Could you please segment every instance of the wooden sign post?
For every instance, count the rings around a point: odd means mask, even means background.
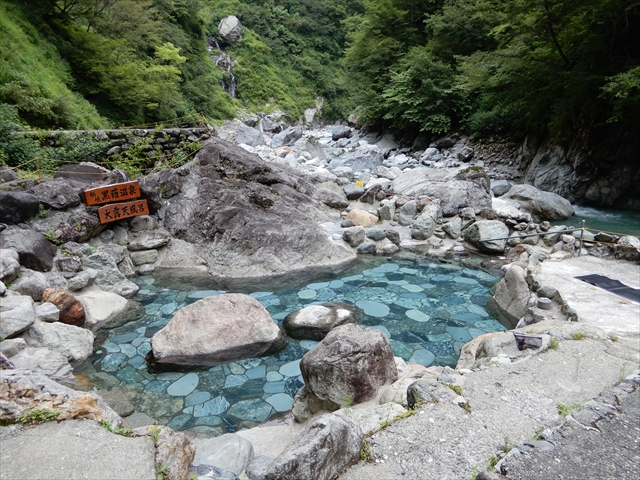
[[[128,200],[135,199],[141,196],[138,180],[85,190],[85,200],[87,205],[98,205],[108,203],[108,205],[103,206],[98,209],[99,220],[101,224],[117,221],[135,216],[149,214],[149,210],[147,200],[137,200],[129,202],[120,202],[123,200]],[[114,201],[119,203],[109,203]]]

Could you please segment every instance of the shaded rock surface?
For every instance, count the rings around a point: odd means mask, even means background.
[[[359,427],[349,419],[339,415],[327,414],[312,421],[298,434],[292,444],[268,466],[264,475],[264,480],[291,480],[306,479],[329,480],[345,466],[355,462],[359,459],[362,433]]]
[[[242,359],[260,356],[270,348],[278,339],[280,334],[279,329],[263,306],[254,298],[241,294],[224,294],[202,299],[179,310],[167,325],[153,336],[151,342],[154,358],[158,362],[185,365],[208,365],[212,366]]]
[[[311,305],[297,311],[293,312],[286,316],[283,322],[283,327],[288,334],[294,338],[304,339],[321,340],[335,327],[348,323],[360,323],[364,317],[364,312],[359,308],[355,306],[343,303],[335,302],[337,303],[327,303],[319,305]]]
[[[23,229],[12,227],[0,233],[0,248],[14,250],[19,253],[20,264],[24,267],[30,268],[41,271],[50,271],[53,266],[53,261],[56,251],[56,247],[51,243],[40,233],[36,231],[28,229]]]
[[[27,192],[36,196],[39,202],[51,208],[58,209],[64,209],[76,206],[80,204],[80,198],[75,189],[65,180],[61,178],[57,178],[38,183]]]
[[[29,219],[38,213],[40,203],[37,197],[31,194],[24,192],[12,192],[0,191],[0,223],[13,224],[17,224],[22,223]]]

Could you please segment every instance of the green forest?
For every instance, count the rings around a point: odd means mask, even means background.
[[[505,135],[517,138],[532,133],[575,145],[594,155],[627,156],[638,150],[640,134],[637,117],[640,112],[640,2],[629,0],[95,0],[0,0],[0,131],[16,128],[98,128],[196,122],[202,113],[211,123],[234,117],[240,108],[252,112],[282,109],[294,121],[321,96],[326,101],[321,113],[328,122],[356,113],[362,126],[406,132],[438,134],[457,129],[482,137]],[[219,86],[223,75],[209,58],[207,36],[217,37],[219,20],[233,13],[244,25],[245,35],[237,45],[224,47],[233,59],[238,95],[233,99]]]

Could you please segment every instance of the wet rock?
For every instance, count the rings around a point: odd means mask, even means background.
[[[358,307],[339,302],[316,305],[311,305],[300,310],[293,312],[286,316],[283,322],[283,327],[291,337],[301,339],[321,340],[335,327],[348,323],[360,323],[364,317],[364,312]]]
[[[43,347],[60,353],[70,362],[74,364],[82,361],[89,357],[92,353],[94,336],[91,332],[85,329],[71,325],[67,325],[59,322],[51,323],[47,323],[36,320],[31,326],[24,336],[25,340],[29,346],[36,347]]]
[[[44,348],[25,348],[16,355],[11,358],[16,368],[36,370],[51,379],[69,388],[73,388],[75,381],[72,367],[64,356],[57,352]]]
[[[17,278],[20,273],[19,254],[15,250],[9,249],[0,249],[0,279],[5,282],[11,282]]]
[[[559,220],[571,217],[575,212],[569,201],[554,193],[542,191],[531,185],[515,185],[501,198],[515,201],[519,205],[521,210],[532,215],[534,221],[539,222],[543,220]]]
[[[41,271],[50,271],[53,266],[53,261],[56,251],[56,247],[51,243],[40,233],[35,230],[14,228],[8,229],[0,233],[0,248],[15,250],[19,256],[20,264],[25,267]]]
[[[14,192],[0,191],[0,223],[15,224],[23,223],[31,218],[38,213],[40,203],[37,197],[31,194],[23,192]]]
[[[122,417],[126,417],[134,413],[135,409],[134,405],[131,402],[120,389],[116,388],[111,390],[101,392],[100,395],[107,405],[108,405],[117,413]]]
[[[179,310],[165,327],[154,335],[151,341],[154,357],[157,362],[185,365],[208,365],[212,366],[236,360],[260,356],[268,350],[280,337],[279,329],[263,306],[254,298],[240,294],[224,294],[218,296],[205,298]]]
[[[36,314],[34,300],[29,296],[21,295],[3,297],[0,303],[0,311],[2,314],[0,317],[0,338],[9,338],[18,334],[29,328],[36,320]]]
[[[505,224],[497,220],[481,220],[474,223],[464,231],[464,239],[482,251],[492,253],[500,253],[504,251],[506,244],[506,240],[482,241],[497,238],[503,238],[509,236],[509,229]]]
[[[42,302],[51,302],[57,307],[60,312],[59,321],[64,324],[82,327],[85,322],[85,312],[83,304],[70,292],[67,290],[48,288],[42,293]]]
[[[362,435],[362,431],[354,422],[342,416],[331,414],[327,414],[316,419],[303,428],[292,443],[269,465],[264,475],[264,480],[291,480],[306,479],[329,480],[346,466],[359,460]]]
[[[322,403],[334,411],[344,405],[348,398],[354,404],[360,403],[373,397],[381,386],[392,383],[397,380],[398,374],[392,351],[387,338],[382,332],[352,324],[347,324],[335,328],[315,347],[304,355],[300,367],[307,389],[309,407],[312,414],[320,409],[313,406],[317,403]]]
[[[77,206],[80,202],[80,198],[75,189],[65,180],[61,178],[49,180],[39,183],[27,191],[36,196],[39,202],[51,208],[59,210]]]

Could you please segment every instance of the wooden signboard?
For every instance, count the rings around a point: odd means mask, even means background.
[[[101,225],[102,224],[120,220],[135,216],[149,214],[149,210],[147,200],[137,200],[130,202],[109,204],[98,209],[98,214]]]
[[[134,199],[141,196],[139,185],[137,180],[129,182],[114,184],[102,187],[91,189],[85,191],[86,205],[97,205],[112,202],[120,202],[124,200]]]

